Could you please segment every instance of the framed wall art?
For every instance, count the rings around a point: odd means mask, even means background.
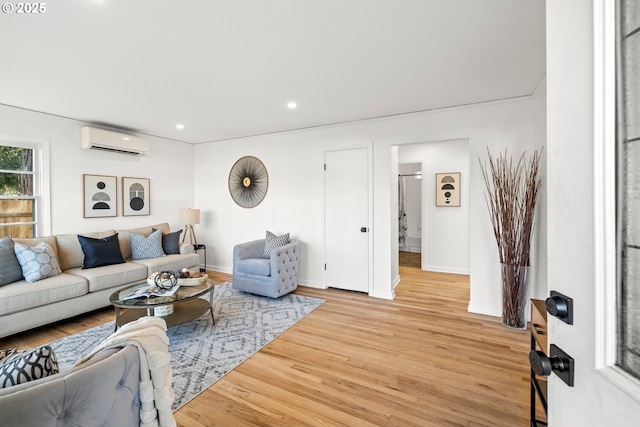
[[[123,177],[122,180],[123,216],[137,216],[150,215],[150,179],[146,178],[141,178]]]
[[[108,217],[113,217],[117,216],[117,180],[115,176],[110,176],[83,174],[83,215],[85,218]]]
[[[266,168],[262,162],[258,158],[251,156],[245,156],[236,161],[230,171],[228,182],[229,190],[232,198],[238,205],[244,208],[252,208],[261,203],[267,193],[269,180]]]
[[[436,207],[460,207],[460,172],[455,173],[436,173]]]

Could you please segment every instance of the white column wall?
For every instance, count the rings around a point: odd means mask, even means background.
[[[428,141],[468,139],[469,143],[469,204],[470,214],[469,233],[471,288],[470,311],[498,316],[501,309],[501,290],[497,251],[482,191],[483,182],[477,158],[485,158],[487,147],[493,152],[507,149],[515,155],[541,147],[545,143],[535,131],[536,98],[543,94],[531,97],[346,124],[196,145],[195,150],[195,203],[205,211],[202,238],[208,245],[209,267],[231,272],[233,246],[238,243],[262,237],[267,229],[276,233],[288,232],[301,241],[301,284],[322,287],[322,210],[323,182],[322,161],[324,151],[373,144],[373,220],[372,229],[374,244],[374,297],[393,298],[393,284],[398,275],[397,258],[397,203],[394,211],[394,201],[397,197],[397,157],[393,166],[393,146]],[[245,209],[237,206],[229,196],[227,184],[229,170],[235,161],[246,154],[261,158],[269,173],[269,189],[265,199],[257,208]],[[544,231],[545,224],[538,225]]]

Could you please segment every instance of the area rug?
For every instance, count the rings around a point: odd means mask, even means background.
[[[168,329],[169,348],[174,376],[174,412],[243,362],[324,302],[324,300],[292,294],[275,299],[252,295],[234,290],[229,282],[215,286],[213,302],[215,322],[214,326],[209,311],[195,320]],[[50,343],[56,354],[61,370],[71,366],[83,356],[87,354],[114,331],[114,321]]]

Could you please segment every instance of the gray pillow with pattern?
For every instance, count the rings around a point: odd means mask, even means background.
[[[266,233],[264,249],[263,258],[270,258],[272,251],[277,248],[286,245],[289,241],[289,232],[281,236],[277,236],[268,230]]]

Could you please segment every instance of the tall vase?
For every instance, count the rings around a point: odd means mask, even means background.
[[[525,310],[528,297],[528,280],[529,266],[525,266],[506,264],[501,264],[502,280],[502,296],[503,300],[502,311],[502,322],[506,327],[518,330],[525,330],[527,327],[526,314]]]

